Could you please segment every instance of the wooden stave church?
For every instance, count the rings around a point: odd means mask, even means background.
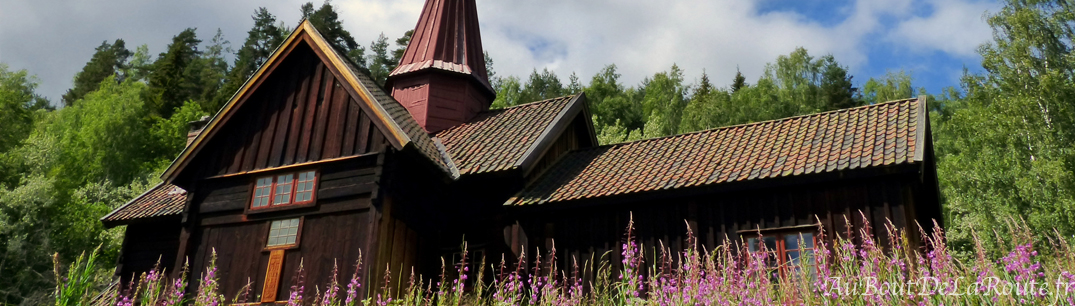
[[[688,227],[709,250],[728,239],[739,243],[758,235],[816,234],[819,224],[830,235],[853,236],[863,229],[886,241],[885,223],[913,232],[942,219],[925,97],[606,146],[597,143],[584,93],[497,110],[487,109],[495,96],[487,78],[474,0],[427,0],[406,53],[382,90],[307,22],[301,24],[213,119],[192,124],[187,147],[162,176],[163,182],[102,218],[106,227],[127,226],[116,274],[124,282],[158,264],[174,273],[188,263],[194,280],[215,250],[222,292],[230,297],[249,282],[262,303],[283,300],[301,261],[308,284],[326,283],[335,265],[342,276],[351,275],[360,256],[366,288],[378,288],[387,268],[397,284],[412,272],[435,278],[445,260],[455,259],[465,238],[471,255],[493,261],[555,250],[560,268],[598,257],[616,263],[629,219],[635,224],[635,237],[645,245],[683,248]],[[916,233],[905,237],[917,244]]]

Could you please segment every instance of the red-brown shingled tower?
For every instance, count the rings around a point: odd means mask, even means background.
[[[474,0],[427,0],[410,42],[398,66],[390,75],[386,84],[392,91],[392,96],[404,106],[427,132],[434,133],[461,124],[474,117],[477,113],[487,109],[495,96],[495,92],[489,85]]]

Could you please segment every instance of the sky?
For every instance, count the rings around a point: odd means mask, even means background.
[[[915,85],[936,94],[949,85],[957,87],[964,68],[973,73],[982,71],[977,47],[992,40],[992,32],[985,21],[985,13],[1000,10],[996,1],[972,0],[641,0],[476,0],[485,50],[491,54],[497,75],[526,77],[534,69],[552,69],[565,83],[572,72],[585,83],[605,65],[616,64],[625,84],[635,86],[645,78],[678,64],[689,82],[697,82],[704,70],[716,86],[728,86],[738,68],[752,84],[763,72],[766,64],[803,46],[814,56],[831,54],[850,71],[857,86],[891,71],[905,71],[913,76]],[[250,17],[258,6],[263,6],[292,28],[299,20],[302,0],[179,0],[6,0],[0,6],[0,61],[15,70],[26,69],[40,81],[38,91],[56,104],[101,42],[123,38],[130,50],[145,43],[153,55],[164,51],[172,37],[188,27],[197,28],[198,37],[207,42],[219,29],[235,49],[241,46],[253,22]],[[367,45],[383,32],[392,41],[416,24],[424,0],[333,0],[345,27],[359,42]]]

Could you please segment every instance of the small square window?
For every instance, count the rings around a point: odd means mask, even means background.
[[[313,171],[308,171],[300,173],[295,189],[295,195],[294,202],[299,203],[312,201],[313,197],[313,192],[315,187],[314,183],[316,180],[316,173]]]
[[[269,239],[268,237],[267,247],[295,245],[296,244],[300,223],[300,218],[289,219],[272,221],[270,228]]]
[[[273,205],[283,205],[291,203],[291,195],[293,184],[293,174],[283,175],[277,176],[275,188],[273,195],[274,196]]]

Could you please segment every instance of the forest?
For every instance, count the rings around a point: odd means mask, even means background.
[[[1075,3],[1068,1],[1005,1],[1002,9],[987,16],[994,38],[979,48],[983,73],[964,72],[960,86],[933,93],[917,87],[907,71],[891,71],[884,75],[855,79],[834,56],[813,54],[802,48],[791,50],[766,65],[763,75],[688,76],[676,65],[647,77],[637,84],[624,84],[614,62],[590,77],[571,74],[563,79],[552,71],[534,69],[529,76],[497,75],[493,58],[485,54],[491,83],[498,93],[492,108],[501,108],[581,92],[586,93],[600,143],[609,144],[864,105],[924,95],[928,97],[949,250],[957,258],[1002,258],[1011,248],[995,240],[974,238],[1012,236],[1011,221],[1026,223],[1025,231],[1032,240],[1043,243],[1051,237],[1075,237],[1075,102]],[[174,35],[166,49],[154,54],[146,45],[133,46],[122,39],[101,42],[60,101],[49,101],[35,92],[38,81],[31,71],[15,70],[0,62],[0,305],[48,304],[61,277],[53,262],[73,263],[84,253],[99,249],[97,274],[111,274],[124,228],[105,229],[98,219],[160,181],[159,175],[183,148],[189,122],[216,112],[262,63],[298,22],[279,20],[263,7],[252,11],[253,25],[240,45],[233,46],[221,33],[204,40],[192,27]],[[382,85],[411,37],[407,32],[392,40],[384,35],[366,45],[355,41],[330,2],[319,5],[307,2],[298,9],[328,39],[347,52],[347,56]]]

